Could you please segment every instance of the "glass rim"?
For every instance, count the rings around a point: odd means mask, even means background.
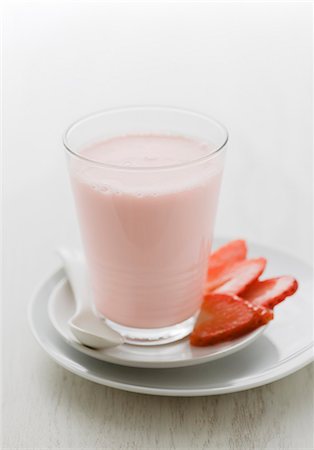
[[[229,139],[228,129],[220,122],[208,115],[191,110],[167,106],[144,105],[136,106],[131,106],[103,109],[93,113],[91,113],[80,118],[70,124],[63,134],[62,141],[67,152],[83,161],[91,163],[97,166],[110,169],[134,172],[139,171],[160,171],[188,167],[205,162],[217,156],[225,147]],[[87,157],[72,149],[68,141],[68,135],[78,126],[91,119],[96,118],[102,115],[116,113],[132,111],[136,111],[137,110],[154,110],[167,111],[175,113],[184,113],[205,120],[214,124],[223,132],[224,136],[222,144],[216,146],[211,152],[204,156],[186,162],[161,166],[152,166],[128,167],[117,164],[104,163]]]

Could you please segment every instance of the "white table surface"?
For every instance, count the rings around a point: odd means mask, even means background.
[[[69,122],[86,113],[106,107],[145,103],[169,104],[194,109],[216,116],[229,127],[231,139],[216,229],[218,234],[234,237],[242,236],[289,252],[308,262],[312,260],[311,85],[311,4],[281,4],[161,4],[123,4],[79,2],[8,2],[5,12],[4,31],[4,194],[3,263],[3,383],[2,446],[8,449],[93,449],[313,449],[313,366],[309,366],[282,380],[250,391],[222,396],[195,398],[152,397],[124,392],[91,383],[68,372],[51,361],[31,336],[26,317],[27,306],[34,289],[47,273],[59,264],[53,250],[60,244],[78,243],[78,231],[59,137]]]

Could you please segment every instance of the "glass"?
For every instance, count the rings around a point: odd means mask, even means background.
[[[195,112],[163,107],[133,107],[103,111],[79,120],[69,127],[64,136],[69,171],[79,222],[88,271],[92,288],[95,311],[114,329],[121,333],[130,344],[151,345],[171,342],[184,337],[191,332],[201,303],[213,233],[224,155],[228,138],[227,130],[213,119]]]

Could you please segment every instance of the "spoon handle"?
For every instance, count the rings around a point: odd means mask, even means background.
[[[70,251],[64,248],[61,248],[57,251],[63,262],[65,271],[69,281],[75,298],[76,310],[76,314],[80,313],[87,310],[91,310],[92,303],[91,302],[91,290],[88,281],[86,271],[85,263],[81,253],[77,251]]]

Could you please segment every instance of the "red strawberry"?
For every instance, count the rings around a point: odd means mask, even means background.
[[[190,344],[197,346],[203,346],[215,344],[237,338],[263,325],[273,318],[273,312],[264,308],[255,306],[237,296],[233,296],[225,294],[207,294],[204,299],[199,316],[194,329],[190,337]]]
[[[232,266],[236,262],[244,260],[246,258],[247,250],[246,244],[244,240],[235,240],[226,244],[218,249],[210,255],[208,263],[208,279],[209,281],[216,278],[223,271],[228,267]]]
[[[250,285],[242,292],[241,297],[255,305],[258,305],[273,309],[276,305],[284,300],[288,296],[293,295],[296,291],[298,287],[298,283],[293,277],[289,276],[282,276],[280,277],[274,278],[261,281],[257,280]]]
[[[237,262],[221,271],[221,273],[215,278],[212,277],[208,279],[205,288],[205,292],[208,293],[212,291],[216,293],[235,295],[239,294],[261,275],[265,268],[266,262],[265,258],[258,258],[256,259],[245,260]]]

